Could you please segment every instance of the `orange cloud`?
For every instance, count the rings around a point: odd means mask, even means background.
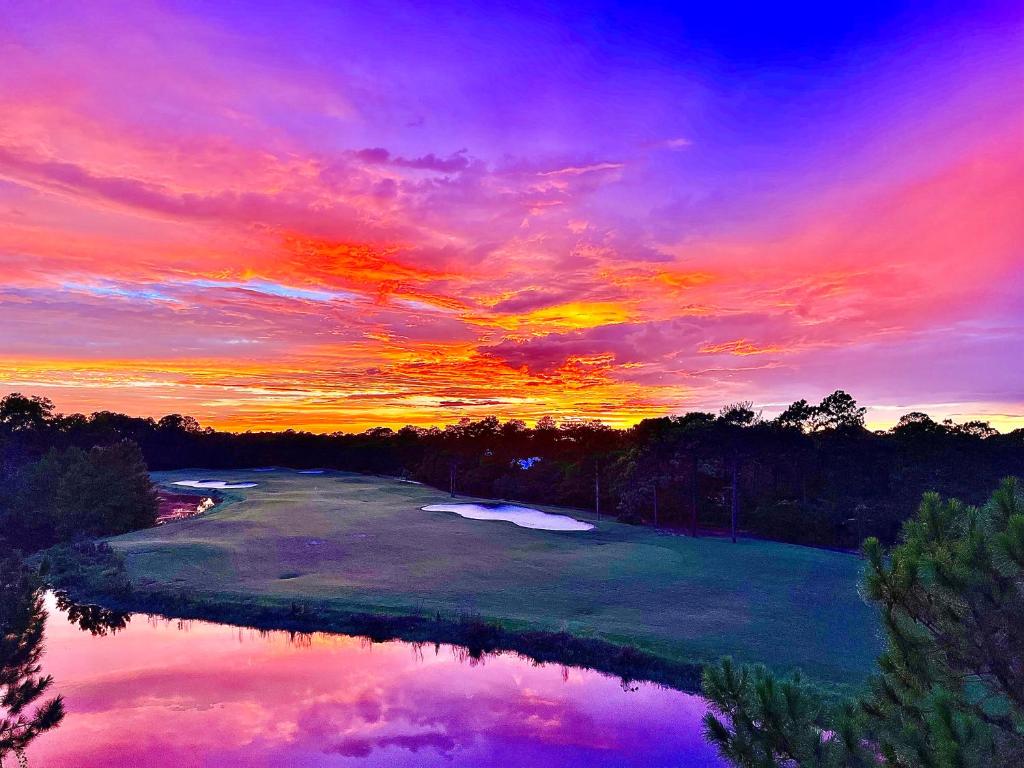
[[[719,354],[724,353],[743,356],[750,355],[757,355],[772,352],[778,352],[783,351],[783,347],[767,345],[763,346],[757,345],[745,339],[738,339],[730,341],[714,344],[705,344],[699,348],[699,352],[705,354]]]
[[[382,86],[349,69],[303,66],[303,58],[270,68],[243,36],[148,5],[109,20],[81,8],[82,18],[48,18],[45,52],[19,38],[15,25],[0,31],[6,63],[0,82],[0,383],[52,395],[64,410],[122,409],[143,415],[185,410],[216,426],[332,428],[449,421],[462,415],[599,417],[623,425],[653,414],[741,399],[775,402],[847,388],[872,405],[935,402],[950,412],[991,413],[1010,425],[1021,407],[1022,369],[1009,353],[1024,339],[1018,290],[1024,239],[1024,166],[1018,141],[1024,118],[1008,90],[985,87],[988,69],[975,61],[960,68],[980,86],[943,85],[940,102],[957,104],[957,121],[936,107],[905,122],[864,96],[841,110],[847,123],[815,128],[835,144],[800,135],[760,156],[758,138],[681,124],[683,107],[661,116],[666,97],[627,106],[628,130],[610,131],[600,117],[615,106],[602,97],[585,105],[585,131],[555,129],[572,110],[572,99],[531,117],[544,131],[510,150],[523,127],[478,104],[428,119],[406,113],[420,99],[393,80]],[[1014,70],[993,51],[989,67],[1009,83]],[[119,46],[96,45],[119,29]],[[856,134],[856,152],[839,140]]]

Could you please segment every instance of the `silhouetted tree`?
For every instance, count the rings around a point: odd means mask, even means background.
[[[48,428],[52,420],[54,412],[54,404],[47,398],[35,396],[26,397],[17,392],[0,399],[0,425],[11,432],[42,431]]]
[[[0,558],[0,764],[7,754],[14,753],[20,757],[29,743],[39,735],[57,726],[65,716],[61,697],[43,699],[52,684],[52,677],[42,674],[39,662],[42,654],[46,614],[43,606],[41,588],[34,574],[26,568],[15,554],[9,552]]]
[[[116,534],[154,525],[157,512],[157,499],[141,451],[133,442],[120,441],[107,446],[95,447],[88,451],[74,447],[62,450],[52,449],[38,461],[23,467],[12,483],[14,489],[0,513],[0,521],[14,544],[25,549],[36,550],[63,541],[86,537]]]
[[[811,425],[814,430],[825,429],[864,428],[866,409],[858,406],[853,397],[841,390],[837,390],[823,399],[813,410],[811,416]]]
[[[815,414],[815,407],[810,405],[805,399],[800,399],[787,407],[775,420],[778,425],[784,427],[795,428],[806,432],[810,427],[812,419]]]
[[[700,527],[742,528],[755,535],[803,543],[853,547],[869,533],[890,543],[926,489],[978,503],[999,479],[1024,467],[1024,429],[1001,436],[985,422],[937,423],[922,413],[907,414],[888,434],[864,430],[864,409],[848,394],[838,389],[815,405],[799,399],[775,419],[763,422],[750,402],[725,407],[717,416],[700,412],[644,420],[628,430],[614,430],[598,422],[544,417],[532,429],[519,420],[466,419],[444,428],[372,428],[358,434],[315,434],[299,431],[228,433],[205,428],[189,416],[174,413],[156,420],[103,411],[87,415],[57,415],[48,400],[14,394],[0,404],[0,518],[0,539],[24,534],[40,541],[57,521],[55,509],[34,510],[22,490],[35,484],[35,499],[53,492],[54,463],[38,474],[30,468],[52,449],[81,468],[90,465],[93,447],[107,448],[126,440],[138,445],[149,469],[204,466],[212,469],[268,466],[321,467],[405,477],[464,494],[592,508],[641,524],[656,523],[697,533]],[[78,508],[59,535],[92,535],[111,509],[93,518]],[[90,499],[100,498],[100,483],[61,483],[69,500],[88,491]]]

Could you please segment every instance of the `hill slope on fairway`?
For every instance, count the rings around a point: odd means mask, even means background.
[[[154,474],[154,480],[167,488],[172,481],[204,479],[258,483],[255,487],[223,491],[225,502],[204,516],[118,537],[110,542],[125,555],[132,582],[143,592],[185,592],[192,598],[286,606],[300,600],[333,610],[403,614],[428,612],[465,613],[500,621],[507,627],[561,631],[633,645],[667,658],[703,662],[726,655],[783,669],[798,667],[822,682],[857,684],[867,675],[878,649],[876,616],[857,594],[861,560],[848,554],[754,540],[695,539],[617,523],[572,510],[540,508],[597,524],[592,531],[552,531],[523,528],[507,522],[466,519],[450,512],[426,512],[422,506],[449,501],[447,495],[428,487],[388,479],[335,472],[313,475],[286,470],[233,472],[194,470]]]

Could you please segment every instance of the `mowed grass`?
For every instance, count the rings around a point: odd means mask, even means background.
[[[587,513],[540,506],[597,524],[593,532],[560,532],[526,529],[504,522],[468,520],[451,513],[421,511],[424,505],[448,501],[447,494],[421,485],[338,472],[308,476],[284,469],[269,472],[193,470],[154,474],[155,481],[165,486],[178,479],[255,480],[257,488],[223,491],[226,502],[205,516],[115,538],[110,542],[125,555],[131,581],[143,591],[185,592],[191,597],[285,605],[298,601],[339,611],[471,614],[512,627],[569,632],[635,646],[671,659],[704,662],[726,655],[783,670],[799,667],[818,681],[856,686],[865,678],[879,649],[877,616],[857,595],[862,560],[847,554],[756,540],[695,539],[597,519]]]

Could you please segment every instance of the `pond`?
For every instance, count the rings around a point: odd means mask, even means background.
[[[686,766],[698,768],[724,765],[701,735],[700,720],[706,708],[701,698],[650,684],[631,684],[591,671],[536,664],[511,654],[490,655],[475,661],[460,647],[389,642],[373,644],[363,639],[339,635],[262,632],[206,622],[181,622],[134,615],[122,629],[99,636],[84,631],[56,609],[51,595],[43,669],[56,680],[51,692],[63,694],[68,714],[61,725],[32,742],[27,751],[30,766],[80,765],[101,768],[117,766],[241,766],[267,768],[282,766],[488,766]]]
[[[211,496],[177,493],[161,489],[157,494],[158,508],[156,524],[160,525],[177,520],[186,519],[198,516],[210,510],[218,503],[218,499]]]
[[[511,522],[520,527],[543,530],[562,531],[588,531],[594,529],[594,525],[580,521],[565,515],[548,513],[534,509],[511,504],[450,503],[429,505],[421,508],[425,511],[438,512],[451,512],[468,519]]]

